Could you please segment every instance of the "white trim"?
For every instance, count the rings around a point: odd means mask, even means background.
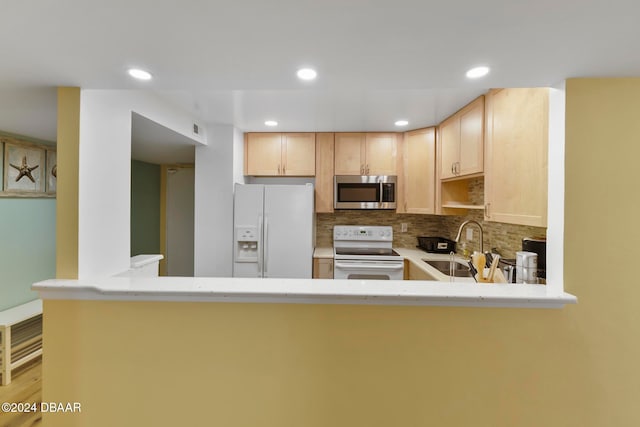
[[[32,301],[25,303],[15,307],[0,311],[0,326],[10,326],[31,318],[43,313],[42,312],[42,300],[37,299]]]
[[[130,258],[130,264],[131,268],[139,268],[153,263],[157,263],[165,257],[161,254],[140,254]]]
[[[547,253],[547,281],[550,293],[558,295],[563,294],[564,272],[564,197],[565,186],[564,171],[565,149],[565,81],[550,89],[549,98],[549,132],[548,155],[548,176]]]

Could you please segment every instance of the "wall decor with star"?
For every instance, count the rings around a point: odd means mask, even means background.
[[[1,137],[0,142],[0,151],[3,161],[0,170],[2,181],[0,197],[55,197],[57,168],[55,147],[25,142],[14,138]]]

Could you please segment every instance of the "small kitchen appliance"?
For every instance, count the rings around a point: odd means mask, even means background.
[[[536,253],[524,251],[518,251],[516,254],[516,283],[537,284],[537,272],[538,266],[537,262],[538,256]]]
[[[404,258],[392,249],[393,235],[393,230],[391,226],[359,226],[334,226],[334,279],[388,280],[404,280]]]
[[[417,247],[429,253],[441,253],[448,254],[456,251],[456,242],[452,240],[441,237],[436,237],[420,236],[417,237],[418,243]]]
[[[546,278],[546,238],[526,237],[522,239],[522,251],[537,253],[537,267],[538,265],[537,277],[542,278]]]

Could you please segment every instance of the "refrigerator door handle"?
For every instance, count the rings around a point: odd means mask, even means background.
[[[268,218],[265,214],[264,218],[264,222],[263,251],[264,255],[263,266],[263,277],[267,277],[268,252]]]
[[[262,228],[262,224],[263,220],[262,215],[259,215],[258,218],[258,269],[259,277],[262,277],[262,266],[263,248],[262,241],[263,243]]]

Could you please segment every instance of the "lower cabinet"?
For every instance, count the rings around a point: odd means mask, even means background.
[[[407,261],[404,267],[408,267],[408,280],[417,280],[432,281],[436,279],[423,270],[417,267],[413,262]]]
[[[313,258],[313,279],[334,279],[334,260],[331,258]]]

